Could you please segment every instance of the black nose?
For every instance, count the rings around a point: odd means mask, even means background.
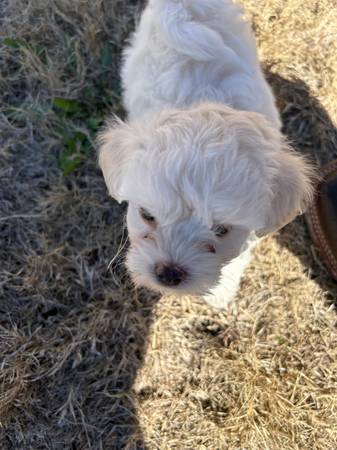
[[[158,281],[162,284],[166,286],[175,286],[179,285],[182,281],[186,279],[187,274],[185,270],[173,264],[167,264],[157,263],[155,266],[154,271]]]

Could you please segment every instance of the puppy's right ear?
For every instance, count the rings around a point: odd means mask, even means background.
[[[99,146],[98,155],[98,159],[99,165],[103,173],[106,184],[110,195],[120,203],[123,199],[121,195],[121,187],[130,163],[134,156],[135,150],[139,149],[139,144],[136,131],[133,127],[117,118],[114,118],[98,136],[98,142]]]

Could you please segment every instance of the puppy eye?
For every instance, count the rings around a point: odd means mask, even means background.
[[[227,225],[214,225],[212,228],[212,230],[217,237],[222,237],[229,233],[232,227]]]
[[[144,221],[145,221],[149,223],[154,224],[156,220],[155,220],[154,216],[151,215],[148,211],[143,208],[140,208],[139,210],[140,214]]]

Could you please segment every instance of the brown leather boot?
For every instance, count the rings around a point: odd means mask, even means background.
[[[320,169],[321,179],[317,186],[316,196],[312,205],[306,213],[306,218],[312,238],[332,276],[337,280],[337,161],[333,161]]]

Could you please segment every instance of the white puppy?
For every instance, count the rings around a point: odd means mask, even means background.
[[[258,62],[254,37],[249,26],[242,17],[242,10],[230,0],[150,0],[129,48],[125,50],[122,74],[125,106],[129,116],[127,124],[115,119],[101,134],[99,160],[110,194],[119,201],[129,201],[127,220],[130,243],[127,266],[136,284],[146,286],[164,293],[201,294],[213,306],[224,307],[235,295],[243,272],[249,261],[250,249],[257,237],[271,232],[290,222],[305,206],[312,196],[311,167],[291,149],[280,132],[280,121],[271,90],[265,80]]]

